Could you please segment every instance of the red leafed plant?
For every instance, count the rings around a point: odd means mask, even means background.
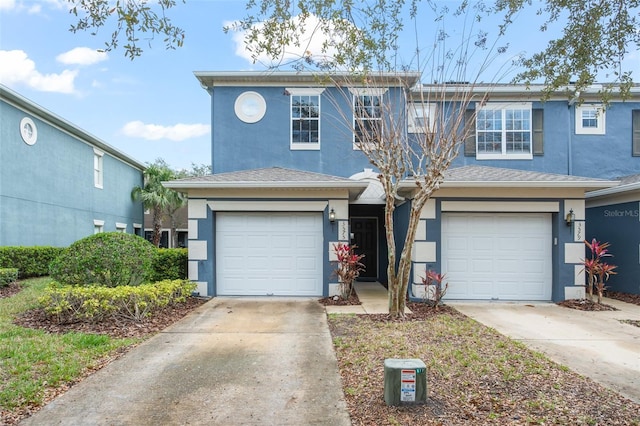
[[[425,285],[424,300],[432,305],[437,310],[448,288],[448,282],[444,282],[446,274],[442,274],[432,270],[428,270],[426,273],[426,277],[422,277],[422,283]],[[430,287],[433,287],[433,291],[430,291]]]
[[[333,245],[333,246],[337,259],[337,265],[335,273],[339,280],[340,286],[340,295],[345,301],[351,296],[353,289],[353,283],[365,268],[365,266],[360,262],[364,255],[358,255],[354,253],[355,246],[340,242]]]
[[[610,244],[607,242],[602,243],[593,238],[591,242],[584,241],[585,245],[590,249],[590,257],[583,260],[584,269],[587,273],[587,292],[591,301],[593,298],[593,289],[596,289],[598,297],[598,304],[602,302],[603,293],[606,288],[605,284],[611,276],[617,273],[613,270],[618,266],[609,264],[603,261],[603,258],[612,256],[608,251]]]

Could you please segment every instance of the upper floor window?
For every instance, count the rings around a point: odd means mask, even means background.
[[[605,111],[601,105],[588,105],[584,104],[576,107],[576,127],[575,134],[582,134],[605,135]]]
[[[94,154],[93,158],[94,162],[94,187],[103,189],[103,160],[104,152],[94,148]]]
[[[104,221],[102,220],[95,220],[94,218],[94,234],[96,234],[104,232]]]
[[[287,88],[286,91],[290,96],[291,124],[291,140],[290,145],[291,149],[304,150],[320,148],[320,109],[321,95],[324,89],[315,89]]]
[[[354,97],[354,121],[353,125],[354,131],[354,143],[356,144],[372,142],[381,136],[382,126],[382,96],[376,95],[358,95]]]
[[[435,129],[436,122],[435,124],[436,105],[432,103],[412,103],[408,105],[408,125],[407,127],[408,133],[433,133]]]
[[[120,223],[116,222],[116,232],[125,233],[126,233],[127,224],[125,223]]]
[[[531,103],[488,103],[483,106],[477,105],[476,124],[476,158],[481,159],[532,159],[532,110]]]

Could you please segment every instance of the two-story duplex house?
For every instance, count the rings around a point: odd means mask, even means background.
[[[66,246],[79,239],[97,232],[118,231],[142,235],[143,213],[142,203],[130,200],[132,187],[143,184],[143,165],[64,119],[45,109],[4,86],[0,85],[0,246],[33,246],[37,245]]]
[[[336,293],[336,279],[332,274],[333,244],[339,241],[352,242],[366,255],[364,279],[386,281],[387,254],[384,233],[384,208],[381,188],[367,158],[356,147],[350,120],[375,119],[379,105],[390,98],[397,111],[408,111],[407,133],[420,132],[415,120],[426,120],[437,108],[421,99],[430,86],[418,85],[419,74],[371,76],[366,85],[341,82],[328,84],[311,73],[283,72],[196,72],[196,76],[211,98],[213,175],[170,182],[168,186],[188,193],[189,278],[197,282],[202,295],[291,295],[324,296]],[[599,143],[573,131],[576,121],[589,130],[593,123],[574,117],[586,104],[577,105],[559,97],[540,103],[541,89],[507,86],[476,87],[478,102],[469,104],[468,120],[475,120],[473,136],[467,139],[441,186],[424,208],[413,251],[413,282],[419,284],[426,268],[447,273],[450,298],[482,300],[561,300],[584,295],[584,277],[579,264],[584,255],[585,221],[585,192],[617,186],[612,177],[635,166],[630,156],[602,173],[593,169],[594,162],[582,149]],[[407,176],[394,216],[399,241],[403,241],[414,186]],[[604,114],[584,115],[599,126]],[[612,112],[606,110],[607,130],[612,122]],[[353,117],[366,108],[367,116]]]

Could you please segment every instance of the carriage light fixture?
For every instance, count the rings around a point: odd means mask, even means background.
[[[334,223],[336,219],[336,214],[333,208],[331,208],[331,210],[329,212],[329,221],[330,223]]]

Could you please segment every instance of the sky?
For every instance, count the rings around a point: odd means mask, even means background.
[[[143,44],[144,54],[133,61],[125,57],[123,49],[104,53],[98,52],[111,32],[103,28],[96,37],[87,32],[71,33],[68,28],[75,23],[66,0],[0,0],[0,83],[142,163],[149,163],[161,157],[174,169],[190,169],[192,164],[211,164],[210,97],[193,75],[193,71],[220,71],[265,70],[265,64],[253,64],[239,34],[225,34],[222,30],[224,25],[246,16],[245,0],[188,0],[169,10],[172,21],[186,31],[184,46],[175,50],[165,50],[162,42],[152,41],[151,49]],[[531,16],[519,17],[518,29],[508,34],[509,50],[507,58],[523,53],[531,53],[542,48],[549,34],[541,35],[537,29],[539,24],[532,10]],[[426,18],[419,25],[419,32],[433,33],[433,18]]]

